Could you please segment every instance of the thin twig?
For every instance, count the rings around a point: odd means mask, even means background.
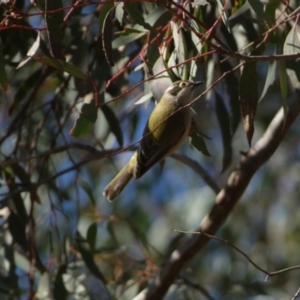
[[[230,242],[226,240],[216,236],[208,234],[204,232],[200,231],[189,231],[175,230],[175,232],[177,232],[187,234],[202,234],[206,236],[210,239],[215,239],[220,241],[229,245],[234,249],[244,256],[253,266],[268,276],[270,276],[270,274],[272,274],[265,270],[260,267],[255,263],[253,261],[248,255]]]

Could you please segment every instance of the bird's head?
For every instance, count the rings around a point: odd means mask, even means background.
[[[203,83],[202,81],[194,82],[186,80],[182,80],[174,82],[171,86],[167,88],[163,96],[163,98],[165,97],[170,100],[175,102],[179,106],[183,106],[193,101],[194,97],[194,91],[197,86]]]

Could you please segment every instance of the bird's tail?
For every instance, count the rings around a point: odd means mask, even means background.
[[[133,176],[132,172],[130,172],[130,168],[127,164],[116,176],[106,187],[103,192],[103,195],[111,202],[115,200],[115,199],[122,191],[131,179]]]

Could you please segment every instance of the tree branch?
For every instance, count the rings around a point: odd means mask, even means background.
[[[295,93],[291,102],[285,119],[282,107],[278,112],[273,119],[262,138],[244,155],[241,156],[240,160],[228,179],[227,183],[217,196],[213,207],[211,211],[202,221],[199,230],[205,233],[212,235],[219,229],[233,209],[235,205],[247,187],[251,179],[255,173],[272,155],[278,147],[283,139],[287,131],[300,113],[300,97]],[[162,299],[165,294],[178,275],[182,267],[197,254],[202,247],[207,243],[208,237],[202,234],[198,235],[194,235],[172,253],[164,265],[154,277],[147,290],[143,291],[134,298],[134,300],[157,300]]]
[[[211,189],[217,194],[220,192],[220,189],[217,183],[211,175],[196,161],[187,156],[180,153],[176,153],[176,152],[172,154],[171,157],[185,164],[189,167],[200,176]]]

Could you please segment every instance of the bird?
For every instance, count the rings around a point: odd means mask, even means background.
[[[192,114],[188,104],[194,100],[194,92],[197,86],[203,83],[202,81],[195,82],[186,80],[180,80],[171,84],[165,91],[161,99],[155,107],[150,116],[145,126],[140,144],[138,149],[133,155],[128,163],[111,181],[104,189],[103,194],[110,202],[114,201],[119,195],[132,178],[138,179],[143,175],[154,165],[174,153],[177,148],[181,145],[190,132],[192,120]]]

